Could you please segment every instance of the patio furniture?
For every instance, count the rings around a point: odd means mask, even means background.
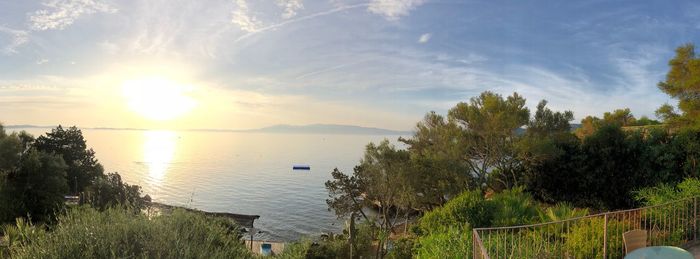
[[[623,233],[623,239],[625,247],[625,253],[628,254],[636,249],[646,247],[647,235],[647,231],[645,230],[636,229]]]
[[[654,246],[650,247],[646,247],[637,249],[627,254],[624,258],[627,259],[663,259],[667,258],[682,259],[694,259],[693,255],[687,251],[678,247],[668,246]]]

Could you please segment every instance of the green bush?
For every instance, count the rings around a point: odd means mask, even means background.
[[[142,198],[141,187],[137,185],[130,185],[122,181],[121,176],[117,173],[109,173],[109,174],[96,177],[96,178],[92,184],[86,187],[84,195],[84,202],[95,208],[102,210],[115,206],[129,206],[138,209],[145,208],[147,203],[150,202],[150,197],[146,195]]]
[[[566,240],[565,247],[569,254],[575,258],[603,258],[604,223],[604,219],[600,218],[592,218],[589,220],[582,220],[573,225],[566,236]],[[623,241],[621,235],[614,233],[623,233],[631,227],[615,220],[608,220],[608,227],[607,254],[608,258],[623,258]]]
[[[301,240],[303,241],[294,242],[286,244],[284,250],[281,254],[275,256],[275,258],[286,259],[294,259],[305,258],[307,253],[313,242],[309,240]]]
[[[506,190],[500,193],[495,194],[490,202],[491,202],[494,209],[492,224],[494,226],[510,226],[535,223],[540,213],[538,205],[529,194],[524,192],[521,188],[513,188],[515,189]]]
[[[434,231],[427,235],[419,237],[414,248],[414,254],[415,258],[467,258],[472,256],[472,236],[471,228],[467,227],[447,227],[438,231]]]
[[[443,206],[428,212],[419,220],[420,232],[425,233],[429,233],[437,229],[441,229],[447,226],[456,226],[468,223],[472,226],[477,227],[485,227],[490,226],[493,217],[494,209],[493,204],[486,201],[480,191],[476,190],[474,191],[467,191],[452,199]]]
[[[414,244],[415,240],[411,237],[403,237],[393,241],[393,247],[389,251],[386,258],[393,259],[404,259],[408,258],[408,259],[412,258]]]
[[[322,236],[319,240],[315,241],[306,239],[288,244],[282,254],[278,255],[279,258],[349,258],[350,246],[348,238],[347,228],[343,234],[330,234]],[[375,240],[378,231],[370,222],[364,221],[356,225],[355,234],[355,248],[353,251],[353,258],[372,258],[376,256],[376,251],[372,245]]]
[[[700,196],[700,180],[695,178],[687,178],[675,186],[663,183],[653,187],[644,188],[634,192],[634,196],[637,201],[647,206],[657,205],[685,198],[688,198]]]
[[[58,223],[46,235],[38,236],[27,244],[11,251],[11,258],[251,258],[252,256],[242,243],[239,230],[231,221],[219,218],[212,218],[199,214],[177,210],[165,215],[157,216],[151,219],[140,213],[135,213],[127,209],[113,208],[100,212],[88,207],[79,207],[58,218]]]
[[[574,208],[570,203],[562,202],[564,203],[559,203],[554,206],[539,210],[539,218],[540,222],[551,222],[564,220],[572,218],[580,217],[588,215],[588,209],[580,209]]]

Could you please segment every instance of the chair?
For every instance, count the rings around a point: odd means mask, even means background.
[[[627,254],[637,249],[646,247],[647,237],[647,230],[634,229],[636,230],[631,230],[623,233],[623,239],[625,247],[625,252]]]

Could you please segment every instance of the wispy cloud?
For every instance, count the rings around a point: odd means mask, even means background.
[[[106,3],[96,0],[53,0],[42,4],[45,8],[29,14],[30,27],[34,30],[40,31],[54,29],[61,30],[72,24],[81,16],[87,14],[102,13],[113,13],[117,11],[116,8]]]
[[[286,25],[303,21],[315,18],[332,14],[351,9],[360,8],[368,6],[368,4],[358,4],[354,5],[349,5],[337,7],[326,11],[323,11],[295,18],[290,19],[274,24],[269,25],[251,30],[245,30],[249,32],[237,38],[234,42],[235,43],[247,38],[256,34],[281,27]]]
[[[392,21],[397,20],[401,17],[409,14],[413,10],[427,1],[423,0],[371,0],[367,11],[384,16],[388,20]]]
[[[293,17],[297,15],[297,11],[304,8],[302,1],[303,0],[277,0],[277,5],[282,8],[284,9],[284,11],[282,15],[283,18],[288,19]]]
[[[16,53],[17,53],[17,48],[22,45],[28,42],[29,38],[29,33],[26,31],[13,29],[5,27],[0,24],[0,35],[4,34],[9,36],[9,40],[3,44],[6,46],[0,46],[0,54],[6,55],[10,55]]]
[[[49,60],[47,59],[41,59],[36,62],[37,65],[41,65],[49,62]]]
[[[337,65],[322,69],[306,73],[296,77],[296,79],[301,79],[314,76],[317,75],[334,71],[347,67],[366,62],[369,60],[359,60],[361,61],[357,61],[344,64]]]
[[[433,34],[428,33],[424,33],[426,34],[423,34],[419,37],[418,42],[419,43],[424,44],[422,43],[426,43],[431,39],[432,35]]]
[[[232,23],[238,26],[242,30],[248,32],[257,32],[262,26],[262,22],[253,15],[251,13],[247,3],[245,0],[235,0],[234,3],[236,8],[233,12]]]

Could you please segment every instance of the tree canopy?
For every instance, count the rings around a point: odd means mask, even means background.
[[[667,104],[662,106],[657,110],[657,114],[666,122],[678,126],[683,126],[692,127],[696,129],[700,128],[700,59],[695,52],[693,44],[687,44],[677,48],[675,57],[669,61],[670,69],[666,76],[666,80],[658,83],[659,88],[673,98],[678,100],[678,107],[681,113],[677,113],[673,107]]]
[[[82,134],[81,130],[74,126],[66,129],[59,125],[57,128],[53,129],[44,136],[38,137],[34,143],[34,147],[38,150],[43,152],[56,154],[61,156],[68,166],[67,171],[67,178],[69,182],[70,190],[73,194],[81,192],[96,179],[104,174],[104,170],[102,166],[95,157],[95,153],[92,149],[88,149],[86,142]]]

